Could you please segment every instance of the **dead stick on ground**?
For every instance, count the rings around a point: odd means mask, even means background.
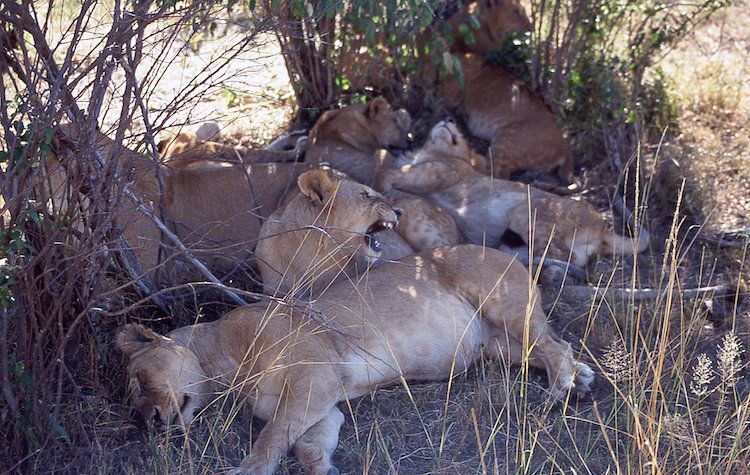
[[[586,279],[586,274],[584,270],[574,265],[567,261],[560,260],[547,257],[533,257],[533,263],[536,267],[541,264],[543,267],[547,267],[551,266],[560,268],[568,275],[573,278],[578,280],[585,281]],[[529,263],[527,254],[523,253],[516,253],[515,258],[521,263],[527,266]]]
[[[570,286],[565,286],[562,290],[563,296],[582,299],[604,296],[606,298],[618,298],[624,300],[632,299],[637,301],[648,300],[652,300],[668,292],[668,289],[654,289],[650,288],[640,289],[631,289],[608,287]],[[727,285],[717,285],[713,286],[684,289],[683,290],[675,289],[675,293],[685,298],[696,298],[711,293],[718,295],[730,295],[735,291]]]

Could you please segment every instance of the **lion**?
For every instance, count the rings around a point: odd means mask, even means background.
[[[393,111],[389,103],[381,96],[365,104],[351,106],[325,112],[318,120],[310,132],[305,161],[312,164],[325,162],[357,181],[370,186],[379,166],[374,157],[375,152],[383,148],[407,148],[411,123],[411,117],[404,109]]]
[[[636,242],[616,234],[589,204],[532,188],[524,184],[486,176],[476,169],[476,161],[466,140],[452,121],[441,121],[433,127],[425,144],[420,150],[409,155],[411,162],[399,168],[382,170],[377,179],[379,189],[386,191],[394,188],[424,196],[452,215],[467,242],[494,247],[519,239],[525,247],[532,243],[534,256],[546,255],[554,259],[567,260],[569,255],[574,266],[585,266],[591,256],[598,253],[629,255],[643,252],[649,244],[649,234],[642,230]]]
[[[152,209],[189,250],[217,274],[227,274],[235,270],[239,264],[251,262],[261,225],[276,209],[288,194],[295,191],[297,176],[313,167],[302,163],[272,163],[241,166],[217,160],[206,159],[186,162],[176,166],[174,161],[165,163],[156,162],[117,144],[102,133],[94,132],[93,145],[105,163],[116,157],[119,174],[134,196],[148,209]],[[175,273],[179,279],[194,275],[184,256],[168,237],[164,237],[153,221],[144,214],[130,198],[123,197],[115,210],[115,220],[145,274],[155,277],[157,268],[167,260],[169,273]],[[45,168],[55,186],[53,192],[61,193],[65,182],[64,161],[53,155],[48,158]],[[73,153],[77,153],[79,133],[73,126],[61,126],[61,132]],[[161,186],[156,174],[159,169],[162,181]]]
[[[519,0],[485,0],[483,1],[471,1],[449,18],[448,22],[453,35],[452,50],[457,51],[472,51],[488,53],[502,48],[509,34],[521,34],[531,31],[533,26]]]
[[[470,368],[479,358],[487,357],[546,370],[552,399],[563,400],[572,392],[587,393],[595,376],[590,366],[576,360],[570,344],[559,338],[547,323],[536,286],[530,285],[527,270],[512,257],[499,251],[478,246],[463,245],[424,252],[372,269],[358,281],[339,280],[317,299],[302,306],[275,301],[239,307],[216,321],[183,327],[163,336],[137,324],[126,325],[116,336],[116,346],[126,354],[131,406],[146,420],[158,424],[180,424],[186,431],[198,411],[231,387],[255,404],[253,414],[268,422],[235,473],[271,474],[291,447],[307,474],[339,474],[331,461],[345,417],[336,404],[365,395],[379,387],[449,378]]]
[[[212,160],[246,164],[277,163],[294,162],[304,156],[304,147],[307,141],[300,141],[294,149],[281,151],[234,146],[209,140],[201,140],[196,133],[181,132],[174,137],[158,142],[157,149],[163,162],[170,162],[174,168],[195,161]]]
[[[453,75],[444,75],[439,82],[440,94],[446,105],[460,109],[466,116],[469,130],[474,136],[490,142],[491,173],[494,177],[509,179],[513,173],[528,170],[556,173],[565,185],[574,183],[574,158],[572,150],[552,112],[538,95],[504,68],[487,63],[484,58],[487,54],[500,49],[511,34],[521,34],[530,31],[531,23],[518,0],[489,0],[481,2],[472,2],[449,19],[455,38],[450,50],[459,57],[463,79],[462,86]],[[461,24],[471,24],[470,17],[479,22],[479,29],[471,30],[474,41],[468,41],[459,33]],[[567,189],[563,187],[549,188],[563,194],[568,194],[578,189],[574,184]],[[433,80],[437,75],[435,68],[431,68],[430,76]]]
[[[291,293],[315,296],[341,274],[353,277],[378,261],[393,260],[413,253],[412,248],[393,231],[403,211],[389,204],[382,195],[334,170],[320,168],[301,174],[298,179],[299,192],[268,218],[261,228],[256,253],[257,262],[266,293]]]

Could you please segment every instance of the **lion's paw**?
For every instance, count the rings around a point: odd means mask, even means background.
[[[595,378],[595,374],[593,370],[585,363],[577,362],[575,366],[575,384],[578,391],[580,392],[582,391],[587,393],[591,391],[591,385]]]

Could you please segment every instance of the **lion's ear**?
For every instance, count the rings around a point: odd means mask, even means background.
[[[116,337],[116,344],[117,348],[129,356],[144,348],[153,342],[165,338],[157,333],[139,324],[127,324],[118,333]]]
[[[320,168],[303,173],[298,179],[298,185],[301,192],[312,201],[319,205],[324,203],[337,192],[337,180],[334,180],[328,170]]]
[[[373,100],[367,105],[365,113],[368,118],[373,118],[381,115],[389,111],[391,107],[387,100],[382,97],[378,97]]]
[[[158,142],[157,147],[157,151],[160,155],[164,153],[168,146],[174,139],[170,138],[166,138]]]

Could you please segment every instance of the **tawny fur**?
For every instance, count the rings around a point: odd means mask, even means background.
[[[158,145],[158,149],[162,161],[171,162],[172,167],[178,167],[191,162],[206,160],[222,161],[232,163],[256,164],[261,163],[282,163],[295,161],[303,156],[305,150],[296,150],[276,151],[231,145],[208,140],[204,141],[198,138],[196,134],[181,132],[174,137],[160,141]]]
[[[322,168],[307,172],[298,178],[299,191],[283,206],[270,216],[261,229],[256,254],[259,269],[266,293],[282,292],[309,295],[314,298],[340,276],[354,277],[371,265],[383,260],[394,260],[413,253],[412,248],[391,229],[384,228],[371,236],[366,235],[369,228],[382,223],[395,228],[399,218],[396,210],[378,193],[366,186],[349,179],[339,172]],[[383,249],[373,249],[370,244],[375,238]]]
[[[312,164],[325,162],[359,182],[370,186],[380,164],[375,160],[374,155],[379,149],[393,147],[404,148],[408,147],[408,136],[411,125],[411,119],[408,113],[402,109],[394,111],[386,100],[379,97],[366,104],[349,106],[341,109],[328,111],[321,116],[311,131],[305,161]]]
[[[512,231],[528,245],[532,244],[534,256],[546,255],[552,258],[565,261],[570,257],[572,263],[583,267],[592,255],[603,253],[626,255],[641,252],[647,248],[649,237],[645,231],[641,231],[638,242],[616,234],[589,204],[535,189],[524,184],[493,178],[480,173],[482,166],[453,122],[440,122],[433,128],[427,141],[420,150],[406,155],[406,163],[399,168],[381,170],[376,185],[387,194],[388,190],[395,189],[424,196],[452,215],[467,242],[494,247],[500,246],[506,231]]]
[[[163,337],[139,325],[128,325],[118,334],[117,345],[127,356],[131,403],[144,418],[189,426],[196,412],[229,388],[242,392],[254,405],[254,414],[267,422],[248,455],[234,473],[273,474],[281,457],[292,447],[308,475],[338,473],[330,462],[344,418],[336,404],[367,394],[378,387],[447,378],[466,370],[483,356],[515,364],[526,362],[547,372],[552,398],[564,398],[570,390],[587,391],[595,375],[587,365],[576,362],[571,348],[547,325],[537,289],[529,286],[529,276],[524,267],[503,252],[476,246],[457,246],[429,251],[372,269],[359,282],[338,281],[322,297],[300,308],[285,305],[260,303],[236,309],[217,321],[180,328]]]
[[[312,167],[304,164],[284,163],[247,165],[244,171],[241,166],[207,158],[181,163],[176,168],[173,162],[159,164],[124,147],[119,147],[105,135],[95,132],[94,145],[105,162],[112,160],[117,152],[118,170],[124,182],[131,182],[130,188],[147,206],[158,214],[163,204],[163,221],[211,270],[219,274],[235,270],[238,264],[252,258],[262,221],[272,213],[286,194],[295,189],[298,175]],[[164,261],[175,248],[167,238],[162,241],[168,250],[160,256],[159,245],[162,235],[151,220],[141,213],[127,197],[123,197],[115,210],[116,222],[146,274],[152,275],[157,264]],[[57,157],[51,155],[44,165],[58,196],[53,196],[53,200],[61,201],[66,181],[65,171]],[[165,269],[180,280],[194,275],[194,268],[182,260],[170,259]],[[61,126],[63,134],[75,141],[79,135],[73,126]],[[157,179],[157,167],[161,167],[164,186],[163,203],[160,202],[160,189]]]
[[[475,136],[490,141],[491,172],[493,176],[507,179],[515,172],[530,170],[557,173],[566,186],[573,181],[574,159],[572,151],[552,113],[541,98],[504,68],[486,63],[484,56],[500,49],[509,35],[529,32],[532,25],[518,0],[500,0],[496,1],[472,2],[449,19],[455,38],[450,50],[459,57],[464,80],[462,88],[453,75],[445,75],[440,82],[440,92],[447,105],[458,108],[467,115],[469,131]],[[471,43],[464,41],[457,30],[461,23],[470,24],[469,15],[479,20],[479,28],[472,31],[476,41]],[[433,81],[436,76],[435,68],[428,68]]]

